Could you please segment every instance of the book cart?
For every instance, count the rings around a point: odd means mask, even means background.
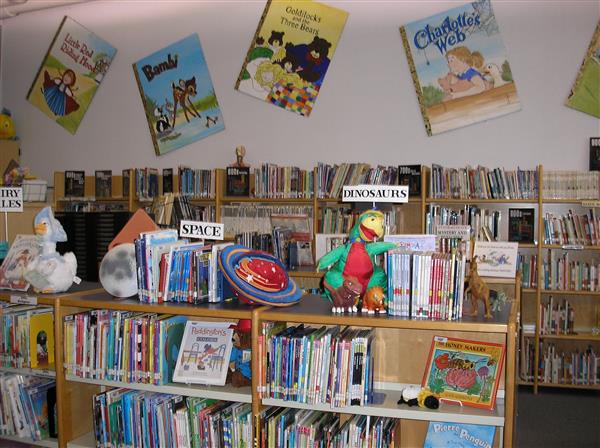
[[[57,353],[57,383],[63,383],[61,390],[65,391],[59,406],[58,412],[61,420],[58,447],[85,448],[95,447],[96,443],[93,431],[92,396],[108,388],[122,387],[129,389],[166,393],[236,402],[257,404],[255,387],[246,387],[236,388],[230,385],[221,386],[191,385],[181,383],[160,385],[83,378],[65,373],[62,350],[64,343],[62,324],[64,317],[78,312],[96,309],[116,310],[175,315],[184,315],[193,320],[221,320],[236,321],[240,319],[252,319],[252,333],[254,337],[256,316],[263,308],[240,305],[235,302],[224,302],[197,306],[181,303],[144,304],[135,299],[115,299],[103,291],[79,297],[75,295],[61,300],[57,315],[57,322],[60,322],[60,335],[56,345],[62,348]],[[252,356],[252,364],[256,363],[254,350]]]
[[[374,362],[375,390],[386,395],[383,403],[364,406],[349,406],[333,409],[330,404],[309,405],[302,403],[269,398],[263,398],[258,406],[253,406],[258,412],[268,406],[288,407],[346,414],[354,414],[398,418],[397,439],[401,447],[421,446],[425,438],[428,421],[434,421],[479,424],[497,427],[494,446],[513,447],[516,383],[516,352],[520,287],[518,281],[487,280],[500,282],[492,285],[505,289],[511,299],[501,314],[487,320],[482,317],[465,317],[457,321],[421,320],[387,316],[335,315],[331,313],[329,302],[321,297],[312,295],[305,296],[297,306],[279,309],[273,308],[261,310],[257,315],[258,322],[252,323],[255,329],[261,328],[262,322],[273,321],[305,324],[350,326],[376,329]],[[491,411],[445,403],[437,410],[409,407],[397,404],[404,385],[421,383],[433,335],[471,339],[505,344],[506,354],[495,408]],[[260,437],[259,430],[260,414],[255,413],[255,436]]]
[[[60,407],[60,402],[73,391],[68,390],[69,386],[56,374],[59,356],[62,352],[62,345],[58,343],[58,338],[62,333],[62,323],[57,317],[59,313],[60,300],[69,297],[83,297],[88,294],[92,294],[102,290],[99,284],[83,282],[78,285],[73,285],[70,291],[56,294],[36,294],[32,292],[8,291],[0,291],[0,301],[13,303],[17,303],[31,305],[43,305],[52,307],[54,316],[54,338],[55,342],[54,346],[55,352],[54,356],[55,364],[50,366],[46,369],[16,368],[0,367],[0,371],[24,375],[32,375],[56,378],[56,387],[57,415],[59,430],[64,426],[61,422]],[[55,447],[61,446],[58,439],[50,438],[36,441],[19,437],[0,435],[0,439],[29,444],[35,446]]]

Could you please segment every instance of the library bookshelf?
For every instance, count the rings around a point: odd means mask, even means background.
[[[0,301],[12,303],[52,306],[54,313],[55,357],[55,365],[45,369],[35,369],[27,368],[19,369],[15,368],[1,367],[0,371],[24,375],[31,375],[56,378],[56,389],[57,413],[59,428],[59,435],[61,429],[64,425],[59,414],[60,402],[69,392],[65,389],[66,385],[61,379],[60,374],[57,375],[57,356],[62,350],[62,346],[59,346],[57,337],[62,333],[62,326],[56,318],[60,305],[60,300],[69,297],[75,296],[80,298],[95,292],[101,291],[100,285],[93,283],[83,282],[78,285],[73,285],[69,291],[63,293],[51,294],[36,294],[32,292],[8,291],[0,291]],[[0,435],[0,440],[24,443],[32,446],[55,447],[61,446],[59,440],[52,438],[36,441],[13,436],[8,436]]]

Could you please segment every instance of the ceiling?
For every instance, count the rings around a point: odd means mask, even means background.
[[[90,0],[0,0],[0,20],[4,19],[8,19],[17,15],[25,13],[39,10],[53,7],[57,7],[85,2]]]

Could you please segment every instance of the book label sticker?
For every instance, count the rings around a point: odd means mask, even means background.
[[[23,197],[22,188],[6,187],[2,187],[0,190],[0,212],[23,212]]]
[[[180,231],[179,233],[181,238],[190,238],[203,239],[220,240],[224,240],[224,225],[219,223],[181,220],[180,225]]]
[[[18,295],[11,295],[10,298],[10,303],[15,304],[37,305],[37,297],[35,296],[23,295],[24,296]]]
[[[403,203],[408,202],[409,194],[408,186],[402,185],[395,185],[391,186],[383,185],[359,185],[355,186],[343,186],[342,202],[380,202]]]

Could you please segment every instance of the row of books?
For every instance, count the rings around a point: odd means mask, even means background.
[[[548,250],[548,254],[546,259],[543,263],[543,288],[549,290],[562,290],[585,291],[595,292],[599,290],[599,282],[598,275],[600,266],[597,261],[593,260],[588,262],[577,260],[570,260],[569,253],[566,252],[558,256],[555,250]]]
[[[4,302],[0,305],[0,366],[15,368],[34,368],[47,369],[54,365],[54,340],[53,311],[52,307],[8,304]]]
[[[337,414],[326,412],[280,408],[273,407],[261,413],[261,436],[259,444],[260,448],[315,447],[342,448],[391,448],[395,446],[396,430],[399,420],[387,417],[353,416],[347,419],[342,419]]]
[[[319,224],[319,233],[334,234],[348,234],[351,230],[361,212],[353,209],[342,207],[328,207],[320,209]],[[384,211],[384,227],[386,235],[396,233],[397,227],[397,214],[393,211]]]
[[[363,163],[346,163],[331,165],[322,163],[318,163],[317,168],[317,190],[318,198],[340,198],[344,186],[365,184],[374,185],[398,185],[399,178],[398,173],[398,167],[394,166],[378,166],[372,168],[369,164]]]
[[[600,199],[600,179],[597,171],[584,172],[578,171],[544,171],[543,176],[543,198],[548,199]]]
[[[465,205],[459,210],[437,205],[430,205],[426,217],[426,225],[425,229],[427,234],[438,234],[438,226],[446,226],[469,225],[471,228],[471,238],[478,241],[498,241],[500,234],[500,229],[502,214],[500,211],[483,208],[473,205]]]
[[[63,212],[77,212],[81,213],[98,212],[128,211],[128,203],[122,202],[98,202],[94,200],[81,200],[75,201],[71,200],[63,203]]]
[[[145,167],[147,168],[135,168],[134,173],[135,197],[141,200],[151,200],[159,195],[159,180],[158,178],[159,174],[158,169]],[[124,192],[129,190],[128,185],[126,191],[124,184]]]
[[[540,363],[538,376],[538,380],[543,383],[564,384],[587,385],[595,385],[600,384],[600,356],[590,345],[585,351],[562,351],[558,349],[554,343],[548,343],[540,342]]]
[[[225,292],[225,284],[218,266],[218,253],[230,243],[208,245],[203,243],[188,243],[184,240],[178,239],[178,232],[172,228],[158,231],[144,232],[135,240],[136,261],[139,301],[146,303],[161,303],[166,301],[194,303],[219,302],[223,300]]]
[[[553,296],[550,296],[546,304],[540,303],[540,334],[560,334],[564,335],[569,334],[575,334],[574,328],[575,312],[573,306],[569,304],[568,300],[564,300],[560,302],[554,300]]]
[[[279,166],[275,164],[268,163],[264,163],[259,167],[254,169],[253,175],[255,180],[254,187],[254,196],[257,198],[300,198],[305,199],[312,198],[314,193],[314,172],[311,170],[304,170],[297,167],[289,166]]]
[[[331,407],[362,406],[372,402],[373,384],[373,355],[374,333],[372,328],[367,330],[324,326],[319,328],[307,327],[302,324],[284,328],[272,323],[265,323],[258,341],[259,377],[259,393],[262,398],[272,398],[311,404],[328,403]]]
[[[175,316],[153,313],[146,313],[111,310],[92,310],[64,317],[63,325],[64,343],[64,365],[66,373],[83,378],[138,383],[144,383],[160,385],[172,382],[173,372],[176,361],[176,353],[180,346],[187,319],[185,316]]]
[[[225,402],[207,399],[118,388],[93,396],[94,418],[94,430],[97,447],[105,448],[121,446],[136,447],[152,447],[229,448],[249,446],[253,436],[251,404]]]
[[[474,168],[469,166],[462,168],[448,168],[434,163],[431,168],[430,185],[430,197],[436,199],[536,199],[538,195],[538,170],[506,170],[502,168],[490,169],[480,166]]]
[[[193,199],[211,199],[215,198],[215,182],[216,174],[214,169],[194,169],[187,167],[178,167],[179,184],[179,188],[178,192],[183,195],[191,197]],[[172,189],[165,188],[165,184],[164,171],[163,172],[163,193],[172,192]]]
[[[230,205],[221,207],[221,221],[224,226],[226,234],[226,238],[231,238],[235,235],[245,232],[256,232],[259,234],[271,234],[273,226],[272,221],[272,216],[281,216],[302,217],[310,223],[312,219],[312,206],[286,205],[256,205],[244,204],[242,205]]]
[[[154,221],[161,226],[166,226],[178,229],[181,220],[191,220],[209,222],[215,222],[216,218],[216,208],[212,205],[205,205],[193,204],[190,200],[190,196],[181,194],[167,193],[154,199],[151,210],[154,217]]]
[[[556,216],[552,213],[546,213],[544,217],[544,240],[546,244],[575,245],[598,245],[600,242],[600,221],[595,213],[595,209],[590,209],[587,214],[579,215],[570,210],[567,215]]]
[[[33,376],[26,376],[0,372],[0,436],[14,436],[22,438],[27,438],[38,441],[57,436],[56,406],[56,390],[55,381],[51,379]]]
[[[386,264],[388,279],[388,311],[390,315],[413,318],[426,318],[431,319],[454,320],[461,318],[462,314],[466,260],[462,253],[456,252],[445,254],[426,252],[411,252],[400,250],[388,251]]]
[[[537,255],[518,254],[517,259],[517,266],[516,270],[521,272],[521,286],[524,288],[537,288]]]

